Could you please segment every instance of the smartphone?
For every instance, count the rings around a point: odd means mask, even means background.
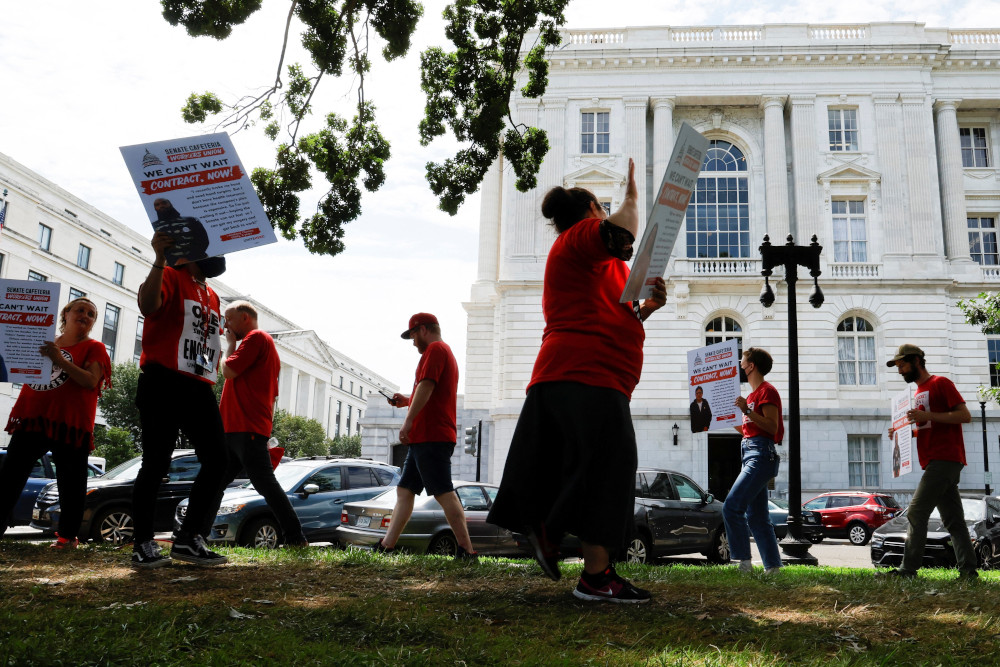
[[[385,397],[390,401],[392,401],[394,394],[388,393],[387,394],[387,390],[380,388],[379,387],[378,392]]]

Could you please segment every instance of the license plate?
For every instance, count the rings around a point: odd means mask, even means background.
[[[362,516],[358,518],[357,523],[356,522],[357,527],[369,527],[371,519],[369,516]]]
[[[40,517],[40,510],[36,508],[33,508],[32,513],[32,519],[37,521]]]

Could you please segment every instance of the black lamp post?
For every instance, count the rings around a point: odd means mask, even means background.
[[[987,437],[986,412],[986,403],[985,396],[980,392],[979,401],[981,408],[981,416],[984,464],[985,490],[985,495],[992,495],[990,483],[991,476],[989,470],[989,463]]]
[[[814,282],[808,301],[816,309],[824,303],[824,296],[818,285],[818,277],[821,273],[819,266],[819,257],[822,250],[815,234],[809,246],[796,246],[790,233],[784,246],[772,246],[767,235],[759,249],[762,260],[762,274],[765,278],[765,284],[761,292],[760,301],[767,309],[773,305],[775,296],[768,280],[775,266],[784,266],[786,284],[788,288],[788,347],[789,381],[788,424],[789,505],[788,532],[779,545],[796,563],[815,564],[819,561],[808,552],[811,543],[802,537],[801,496],[800,413],[796,296],[797,269],[799,265],[809,270]]]

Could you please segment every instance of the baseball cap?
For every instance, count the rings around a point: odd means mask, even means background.
[[[401,338],[410,340],[412,331],[416,328],[422,325],[438,325],[439,323],[437,319],[433,314],[427,313],[415,313],[409,320],[409,324],[408,329],[401,334]]]
[[[900,360],[908,356],[915,355],[923,358],[925,355],[923,351],[918,347],[909,343],[905,343],[900,345],[895,356],[886,363],[887,367],[893,367],[896,361]]]

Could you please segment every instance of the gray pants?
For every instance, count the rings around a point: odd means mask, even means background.
[[[915,572],[921,567],[925,549],[929,517],[934,508],[938,509],[943,524],[951,536],[959,571],[965,573],[975,572],[977,563],[966,524],[958,484],[963,465],[957,462],[938,460],[932,460],[926,467],[907,510],[907,516],[909,524],[902,562],[900,569],[907,572]]]

